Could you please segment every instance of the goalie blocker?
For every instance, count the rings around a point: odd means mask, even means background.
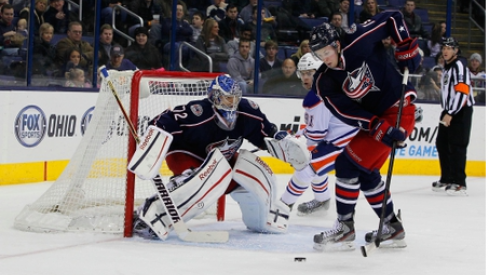
[[[149,126],[147,130],[142,138],[142,142],[138,145],[135,152],[128,165],[128,169],[142,179],[148,180],[152,179],[158,175],[160,169],[163,161],[173,139],[173,136],[165,131],[155,126]]]

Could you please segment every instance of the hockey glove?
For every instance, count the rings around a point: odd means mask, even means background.
[[[289,136],[289,131],[285,130],[280,130],[282,131],[279,131],[274,134],[274,138],[277,140],[281,140],[288,136]]]
[[[396,148],[405,148],[407,144],[403,143],[406,138],[405,132],[390,125],[384,120],[374,116],[370,122],[370,130],[369,134],[377,141],[381,142],[390,147],[393,145],[393,142],[396,142]]]
[[[411,74],[420,66],[421,59],[421,55],[420,57],[419,52],[418,42],[417,38],[409,38],[397,44],[396,48],[395,57],[398,62],[399,69],[400,68],[402,72],[406,66]]]

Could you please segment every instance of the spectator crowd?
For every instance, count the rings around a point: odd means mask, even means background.
[[[93,47],[95,0],[72,1],[81,5],[73,5],[64,0],[36,0],[34,9],[29,8],[30,1],[0,0],[0,41],[1,53],[0,73],[7,78],[21,79],[26,77],[26,61],[29,31],[34,35],[32,78],[73,87],[84,87],[91,86],[90,80],[94,70],[103,65],[115,70],[158,69],[170,69],[170,64],[179,64],[178,59],[170,60],[170,38],[174,35],[177,49],[181,50],[182,66],[190,71],[208,71],[228,73],[241,84],[246,93],[257,93],[301,96],[305,94],[295,73],[298,60],[301,56],[310,51],[308,43],[309,32],[313,26],[325,22],[332,24],[341,36],[350,31],[349,18],[350,0],[285,0],[267,1],[259,12],[256,0],[177,0],[175,34],[172,33],[172,0],[102,0],[98,50]],[[443,63],[440,52],[441,41],[446,36],[446,22],[435,22],[429,31],[416,11],[415,0],[405,0],[403,6],[397,7],[402,13],[410,33],[420,39],[424,59],[416,75],[411,78],[417,84],[420,99],[439,100],[440,73]],[[364,23],[387,7],[378,4],[377,0],[359,0],[355,2],[354,23]],[[473,86],[485,92],[485,75],[482,54],[474,53],[466,61],[474,79]],[[383,42],[389,62],[396,62],[392,57],[394,46],[387,37]],[[259,89],[254,92],[255,56],[258,45]],[[439,59],[440,63],[431,64],[427,61]],[[33,24],[29,24],[30,18],[34,18]],[[97,64],[93,64],[96,53]],[[32,9],[35,16],[29,16]],[[81,71],[85,77],[82,82]],[[128,38],[117,31],[127,34]],[[261,22],[257,21],[261,14]]]

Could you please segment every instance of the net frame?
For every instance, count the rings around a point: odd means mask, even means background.
[[[35,202],[25,207],[15,220],[14,227],[21,230],[38,232],[81,231],[116,233],[122,232],[125,237],[132,237],[132,223],[135,204],[140,205],[141,201],[135,201],[137,183],[142,182],[126,169],[127,163],[136,149],[136,142],[132,135],[128,134],[126,123],[120,120],[122,113],[105,80],[103,80],[92,119],[74,155],[63,172],[53,185]],[[122,91],[117,91],[120,97],[124,97],[126,111],[141,136],[144,131],[145,125],[141,125],[144,121],[140,117],[140,108],[143,102],[139,94],[152,93],[149,82],[179,84],[180,91],[183,91],[185,102],[180,101],[170,102],[173,106],[161,106],[158,113],[162,112],[168,107],[185,104],[196,96],[191,94],[194,88],[191,83],[197,83],[201,81],[206,84],[196,88],[200,93],[198,98],[207,93],[208,84],[220,73],[202,73],[147,71],[140,70],[135,72],[124,72],[110,71],[112,83],[119,83]],[[98,163],[99,153],[97,149],[101,148],[100,136],[107,142],[111,141],[117,118],[123,133],[115,143],[120,144],[127,143],[127,152],[123,149],[114,156],[116,165]],[[120,186],[113,192],[118,194],[113,196],[104,193],[105,189],[84,189],[81,187],[104,185],[104,188],[110,189],[113,178],[118,179],[122,175]],[[224,220],[224,209],[225,199],[223,195],[217,206],[217,220]],[[103,171],[100,179],[92,174],[92,167],[101,166],[108,171]],[[79,200],[84,202],[90,198],[90,204],[76,209],[71,209]],[[99,208],[103,210],[106,217],[95,211]],[[154,193],[154,187],[151,182],[151,190],[147,197]],[[173,101],[172,88],[168,92]],[[73,218],[72,214],[81,215],[81,217]],[[97,198],[97,192],[102,194],[101,198]],[[109,179],[106,186],[104,176]],[[119,212],[122,203],[123,213]],[[120,200],[121,192],[125,192]],[[129,93],[125,87],[130,87]],[[121,215],[124,220],[120,223]],[[166,179],[170,176],[167,172]],[[103,184],[96,181],[101,180]]]
[[[131,93],[130,119],[133,125],[138,125],[138,118],[139,104],[132,104],[139,102],[139,91],[147,87],[146,82],[142,80],[145,78],[158,77],[177,77],[186,79],[195,78],[201,79],[206,78],[212,78],[212,80],[223,73],[202,73],[176,72],[166,71],[162,72],[145,70],[139,70],[141,71],[136,71],[133,77],[131,85],[131,90],[137,90],[138,93]],[[124,236],[128,237],[132,236],[132,226],[133,212],[130,207],[134,204],[134,198],[135,176],[134,174],[128,172],[127,181],[127,196],[129,200],[126,204],[125,213]],[[225,194],[219,200],[217,206],[217,221],[224,221],[224,216]],[[128,145],[128,160],[136,150],[136,140],[129,136]]]

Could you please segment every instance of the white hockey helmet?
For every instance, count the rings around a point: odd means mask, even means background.
[[[301,78],[301,76],[300,72],[303,71],[312,70],[316,70],[324,63],[312,54],[311,53],[307,53],[302,56],[297,65],[297,70],[296,72],[298,77]]]

